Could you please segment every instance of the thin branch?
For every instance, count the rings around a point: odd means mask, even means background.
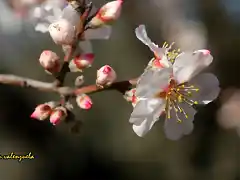
[[[116,90],[122,93],[124,93],[128,90],[132,88],[132,86],[136,85],[137,81],[137,79],[131,79],[129,80],[116,82],[109,86],[108,87],[100,88],[96,85],[95,84],[78,88],[66,87],[68,86],[60,87],[57,86],[53,83],[51,83],[39,81],[28,78],[21,77],[9,74],[0,74],[0,83],[2,84],[6,84],[24,87],[33,88],[41,91],[50,92],[54,92],[60,94],[60,95],[69,96],[73,97],[84,93],[87,94],[91,94],[108,90]]]

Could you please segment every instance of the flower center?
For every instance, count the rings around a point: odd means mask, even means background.
[[[165,109],[167,119],[170,119],[171,117],[170,113],[172,109],[175,111],[176,117],[178,122],[181,123],[182,121],[179,117],[179,113],[181,113],[185,116],[186,120],[188,117],[187,113],[184,110],[180,105],[180,103],[186,103],[190,106],[194,105],[199,103],[196,101],[191,100],[192,94],[193,92],[197,92],[200,90],[192,85],[189,85],[187,82],[179,84],[173,79],[172,78],[168,86],[164,91],[160,92],[155,96],[159,98],[163,98],[166,100],[166,104]]]

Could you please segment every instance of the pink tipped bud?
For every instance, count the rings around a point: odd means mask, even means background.
[[[72,45],[74,42],[76,37],[76,33],[75,26],[74,27],[71,23],[64,19],[61,19],[56,22],[49,25],[49,32],[54,42],[59,45]]]
[[[70,61],[69,66],[71,72],[77,72],[81,71],[86,68],[91,67],[92,62],[93,64],[94,58],[95,57],[93,53],[86,53],[88,54],[83,54],[74,58],[74,59]]]
[[[67,110],[63,107],[58,107],[56,108],[55,108],[53,112],[52,112],[50,117],[50,121],[53,125],[57,125],[58,124],[62,121],[67,117]]]
[[[42,52],[40,56],[39,61],[43,68],[47,71],[51,73],[55,73],[60,71],[60,59],[57,55],[57,54],[49,50],[46,50]]]
[[[87,110],[91,108],[93,103],[92,102],[91,98],[87,95],[86,94],[82,94],[82,95],[77,96],[76,100],[77,104],[80,108],[85,109]]]
[[[118,19],[121,13],[122,5],[123,0],[115,0],[117,1],[112,1],[107,3],[103,6],[100,9],[95,17],[90,21],[89,25],[93,28],[97,28],[103,25],[112,23],[113,22]]]
[[[51,113],[52,109],[48,104],[42,104],[38,105],[35,109],[35,110],[30,116],[31,118],[39,120],[44,120],[48,118]]]
[[[97,75],[96,84],[100,86],[105,86],[105,85],[109,86],[110,85],[115,81],[117,76],[116,73],[112,67],[108,65],[106,65],[102,67],[97,71]]]

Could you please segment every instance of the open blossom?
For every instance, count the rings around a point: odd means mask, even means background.
[[[83,69],[91,67],[92,62],[93,64],[94,58],[94,54],[92,53],[86,53],[88,54],[83,54],[75,57],[74,59],[70,61],[69,66],[71,72],[82,72]]]
[[[52,112],[50,116],[50,121],[53,125],[57,125],[58,124],[62,121],[67,117],[67,112],[66,108],[62,107],[58,107],[56,108],[52,111]]]
[[[133,124],[133,131],[139,136],[144,136],[152,127],[154,123],[158,120],[160,115],[165,114],[166,118],[164,126],[165,133],[168,139],[177,140],[183,136],[191,133],[193,129],[193,122],[196,111],[192,107],[192,105],[201,103],[206,104],[212,101],[218,96],[220,89],[218,80],[214,75],[209,73],[198,74],[212,63],[213,58],[209,50],[200,50],[193,52],[187,52],[179,54],[174,60],[173,65],[169,60],[171,59],[166,55],[160,53],[165,51],[160,48],[153,51],[161,55],[159,61],[162,65],[158,68],[148,68],[141,76],[137,84],[136,91],[136,95],[139,100],[136,105],[132,113],[129,121]],[[152,50],[156,47],[153,45],[147,44]]]
[[[89,25],[93,28],[97,28],[103,25],[111,23],[119,18],[121,12],[122,6],[123,1],[121,0],[115,0],[117,1],[112,1],[107,3],[103,6],[100,9],[94,18],[90,21]]]
[[[49,50],[44,50],[41,54],[39,60],[40,63],[45,70],[51,73],[55,73],[60,71],[60,59],[57,55],[57,54]]]
[[[116,73],[112,67],[108,65],[106,65],[102,67],[97,71],[97,75],[96,84],[100,86],[108,86],[112,84],[116,79],[117,76]]]
[[[54,42],[59,45],[72,45],[74,43],[76,36],[76,31],[75,26],[74,26],[66,20],[64,19],[57,20],[59,21],[50,24],[49,28],[49,32]]]
[[[87,110],[91,108],[93,103],[92,102],[91,98],[87,95],[86,94],[82,94],[78,96],[77,95],[76,101],[77,105],[82,109],[86,109]]]

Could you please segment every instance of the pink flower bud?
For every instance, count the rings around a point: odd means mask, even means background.
[[[75,25],[74,27],[71,23],[64,19],[61,19],[56,22],[49,25],[49,32],[54,42],[59,45],[71,45],[73,44],[76,37],[76,32]]]
[[[47,71],[51,73],[55,73],[60,71],[60,59],[57,55],[57,54],[49,50],[46,50],[42,52],[40,56],[39,61],[43,68]]]
[[[88,54],[83,54],[74,58],[74,59],[70,61],[69,66],[71,72],[77,72],[81,71],[80,72],[84,69],[90,67],[94,60],[94,54],[92,53],[86,53]]]
[[[104,86],[106,85],[108,86],[112,84],[115,80],[117,76],[116,73],[112,67],[108,65],[106,65],[102,67],[97,71],[97,75],[96,84],[100,86]]]
[[[35,110],[31,115],[30,117],[34,119],[40,120],[44,120],[48,118],[51,113],[52,109],[48,104],[42,104],[38,105],[35,109]]]
[[[93,28],[97,28],[103,25],[112,23],[114,21],[118,19],[121,13],[121,10],[123,1],[121,0],[115,0],[117,1],[112,1],[107,3],[103,6],[100,9],[95,17],[90,21],[89,25]]]
[[[50,121],[53,125],[57,125],[58,124],[62,121],[67,117],[67,110],[63,107],[58,107],[56,108],[55,108],[53,112],[52,112],[50,117]]]
[[[91,108],[93,103],[92,102],[91,98],[87,95],[86,94],[82,94],[78,96],[77,96],[76,100],[77,104],[80,108],[85,109],[87,110]]]

